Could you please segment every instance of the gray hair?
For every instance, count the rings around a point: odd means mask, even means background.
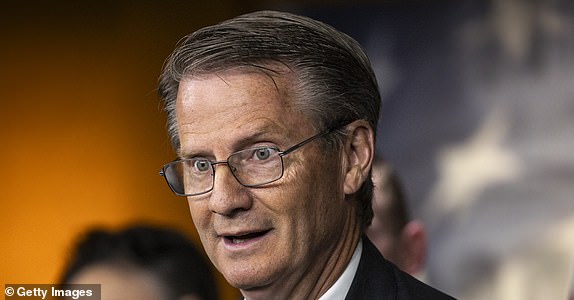
[[[376,134],[380,105],[380,95],[376,78],[366,55],[357,42],[345,34],[324,23],[305,17],[283,12],[267,11],[260,11],[239,16],[216,25],[203,28],[183,38],[165,63],[159,84],[159,94],[163,101],[168,121],[168,131],[174,148],[178,150],[180,146],[176,120],[176,100],[179,84],[183,77],[210,74],[238,68],[253,68],[272,76],[282,73],[280,66],[284,66],[291,71],[294,85],[295,99],[293,105],[314,122],[313,126],[321,130],[345,124],[360,119],[367,120]],[[371,200],[372,196],[372,183],[370,176],[355,196],[362,202],[360,212],[366,228],[372,218]],[[340,134],[334,136],[338,145],[342,138]]]

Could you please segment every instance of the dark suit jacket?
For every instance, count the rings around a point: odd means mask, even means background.
[[[378,300],[387,299],[399,300],[408,299],[440,300],[453,298],[425,284],[408,274],[398,269],[395,265],[384,259],[377,249],[368,238],[363,237],[363,249],[357,272],[345,299],[348,300],[363,300],[374,299]]]

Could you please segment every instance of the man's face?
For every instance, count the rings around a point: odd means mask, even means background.
[[[343,173],[336,150],[334,155],[321,151],[320,142],[315,141],[283,157],[285,171],[281,179],[261,187],[250,188],[240,185],[225,164],[216,165],[214,188],[207,194],[188,197],[191,214],[205,249],[211,260],[232,285],[243,290],[266,293],[270,291],[291,288],[302,281],[327,259],[342,236],[350,210],[345,208],[342,180]],[[180,83],[177,101],[177,121],[181,146],[178,153],[183,158],[202,157],[214,161],[225,160],[234,152],[258,146],[275,146],[283,150],[317,133],[308,119],[291,106],[292,98],[289,81],[283,77],[270,77],[258,72],[246,73],[232,71],[213,75],[189,78]]]

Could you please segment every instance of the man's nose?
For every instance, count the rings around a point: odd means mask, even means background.
[[[215,164],[214,183],[213,188],[209,200],[209,209],[214,213],[226,216],[231,216],[240,211],[251,209],[252,199],[248,192],[248,188],[239,183],[231,171],[234,167],[225,162],[224,162]]]

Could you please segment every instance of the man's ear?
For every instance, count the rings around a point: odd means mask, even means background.
[[[344,145],[344,157],[346,169],[345,168],[344,192],[346,194],[352,194],[357,192],[369,175],[374,155],[374,131],[368,122],[364,120],[358,120],[353,122],[346,127],[349,136]]]

